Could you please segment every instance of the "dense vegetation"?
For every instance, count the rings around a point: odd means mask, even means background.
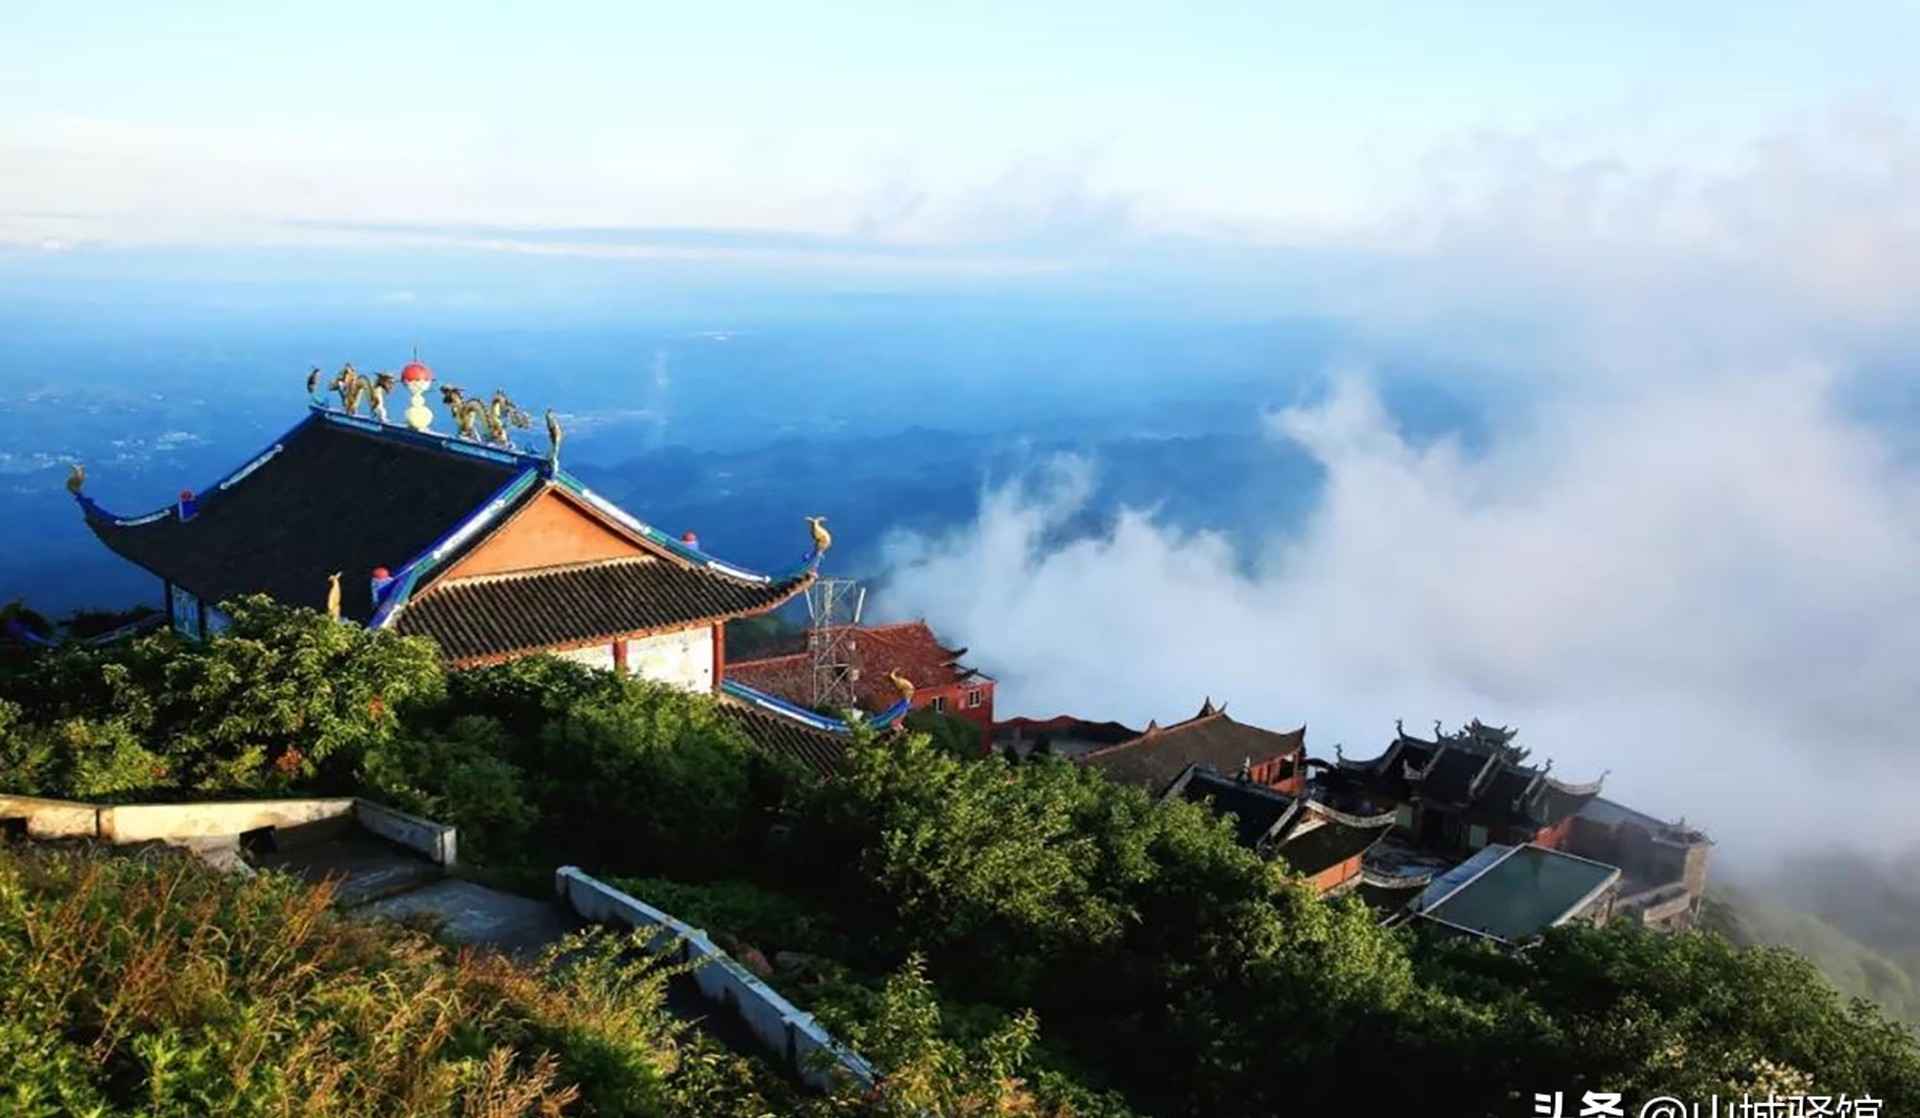
[[[1920,1026],[1920,923],[1909,919],[1915,907],[1911,884],[1904,889],[1873,888],[1871,866],[1866,858],[1853,858],[1831,879],[1860,887],[1845,898],[1797,896],[1777,872],[1766,890],[1721,883],[1709,890],[1702,923],[1741,946],[1771,945],[1788,948],[1809,959],[1841,992],[1870,998],[1894,1018]],[[1885,927],[1889,913],[1909,918],[1889,929]]]
[[[1442,1099],[1453,1114],[1525,1113],[1538,1090],[1719,1095],[1771,1090],[1881,1096],[1891,1113],[1920,1104],[1920,1054],[1913,1034],[1862,1002],[1846,1003],[1804,960],[1786,951],[1738,948],[1718,935],[1657,936],[1629,928],[1560,930],[1518,957],[1384,930],[1357,900],[1326,901],[1236,844],[1228,827],[1190,803],[1156,804],[1081,767],[1049,761],[1012,764],[940,747],[921,732],[856,743],[844,779],[814,783],[756,753],[706,699],[545,659],[447,676],[426,646],[256,602],[234,604],[234,633],[198,647],[159,634],[111,651],[67,650],[0,677],[0,767],[15,790],[95,796],[357,788],[460,824],[464,849],[496,864],[571,861],[614,876],[692,921],[787,959],[774,978],[892,1072],[887,1103],[955,1114],[1262,1114],[1332,1106],[1423,1107]]]
[[[621,944],[604,934],[573,941],[565,966],[556,954],[528,968],[494,955],[454,954],[415,931],[346,921],[329,910],[330,893],[275,874],[246,879],[213,871],[192,858],[155,851],[117,857],[80,849],[0,852],[0,1109],[19,1118],[138,1113],[156,1118],[280,1114],[327,1116],[471,1115],[492,1118],[561,1114],[688,1116],[796,1113],[806,1104],[783,1082],[713,1047],[668,1014],[664,1002],[668,970],[621,958]]]

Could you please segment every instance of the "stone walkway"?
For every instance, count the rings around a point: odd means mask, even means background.
[[[458,944],[494,948],[523,962],[537,958],[547,947],[588,924],[562,904],[512,894],[453,877],[418,854],[359,830],[303,840],[299,835],[276,850],[249,852],[248,861],[256,867],[291,873],[310,881],[334,880],[336,904],[358,916],[402,920],[412,917],[431,917],[442,936]],[[731,1014],[718,1012],[701,998],[692,977],[681,974],[669,984],[668,1009],[739,1055],[765,1057],[744,1024]]]
[[[459,944],[493,947],[522,960],[536,957],[544,948],[585,925],[575,914],[555,903],[512,894],[446,875],[443,868],[410,851],[361,830],[312,842],[286,841],[277,850],[252,853],[250,861],[259,868],[286,871],[311,881],[334,879],[336,904],[356,915],[401,920],[411,917],[432,917],[440,934]]]

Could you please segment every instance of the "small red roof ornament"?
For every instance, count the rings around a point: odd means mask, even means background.
[[[194,492],[190,489],[181,489],[179,496],[180,501],[190,501],[194,499]]]
[[[680,538],[682,543],[690,547],[697,547],[699,542],[697,534],[691,530],[686,530]]]
[[[426,394],[434,379],[431,369],[419,360],[416,350],[412,360],[404,367],[400,375],[402,384],[409,392],[410,402],[404,414],[408,426],[417,432],[425,433],[430,430],[433,416],[426,402]]]
[[[372,578],[378,580],[386,580],[392,578],[391,573],[387,567],[384,566],[374,567],[371,573]]]

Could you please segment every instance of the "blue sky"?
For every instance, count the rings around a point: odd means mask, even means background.
[[[1165,4],[937,5],[9,4],[0,62],[0,238],[20,245],[104,241],[191,243],[325,238],[311,226],[289,231],[277,223],[339,221],[770,230],[941,243],[1055,241],[1127,230],[1296,240],[1352,230],[1421,200],[1434,165],[1493,136],[1518,136],[1559,157],[1706,174],[1750,158],[1753,141],[1816,123],[1837,105],[1910,106],[1917,84],[1903,46],[1920,39],[1914,7],[1714,4]]]

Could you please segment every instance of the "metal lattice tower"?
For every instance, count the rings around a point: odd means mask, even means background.
[[[812,704],[817,709],[847,710],[856,707],[855,687],[860,675],[856,658],[856,629],[864,599],[864,591],[854,579],[817,577],[805,593],[811,623],[807,639],[812,671]]]

